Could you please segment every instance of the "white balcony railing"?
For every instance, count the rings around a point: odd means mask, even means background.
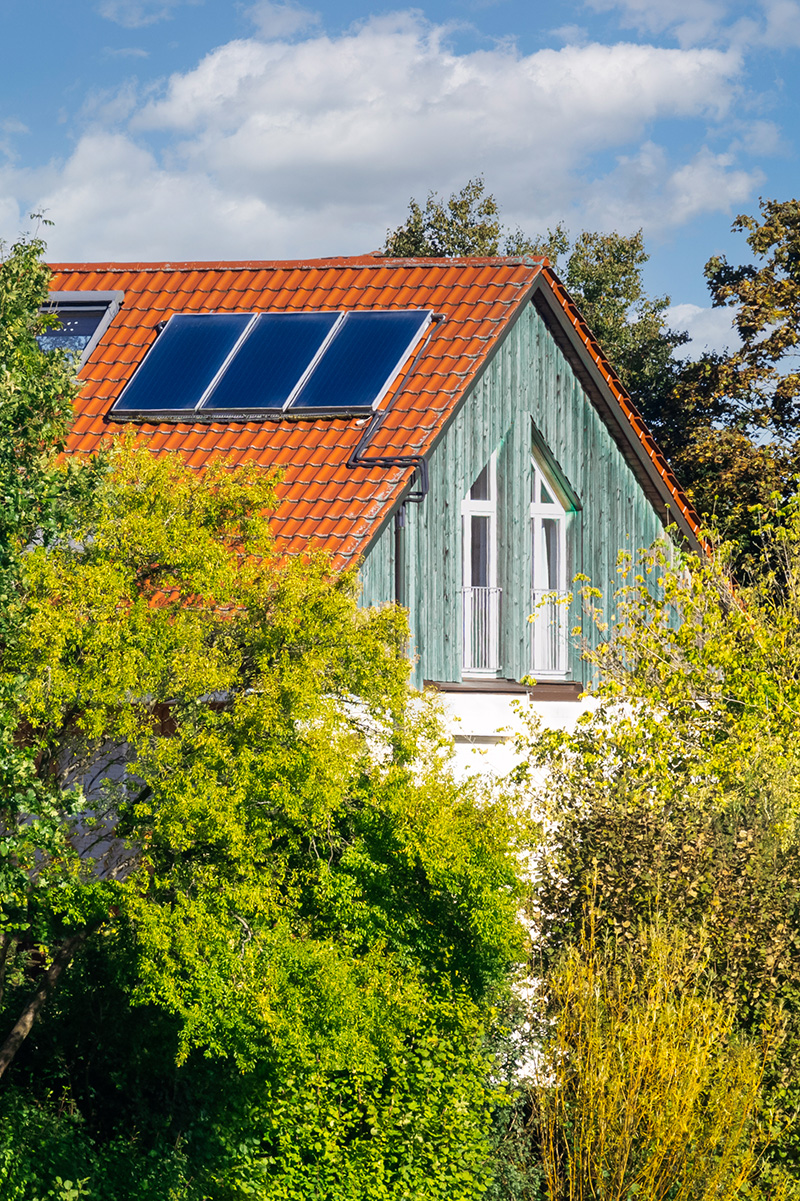
[[[568,593],[541,589],[533,589],[531,607],[533,618],[531,648],[532,652],[531,669],[534,676],[565,676],[568,669],[568,628],[569,610],[567,602]]]
[[[462,589],[462,671],[467,672],[497,672],[499,668],[499,618],[501,589],[488,587],[470,587]]]

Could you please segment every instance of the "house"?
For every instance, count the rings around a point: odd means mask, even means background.
[[[582,621],[579,603],[559,604],[575,575],[582,572],[607,594],[614,591],[618,551],[649,545],[671,524],[691,547],[699,546],[698,520],[663,457],[567,292],[544,259],[517,258],[392,260],[372,255],[319,261],[168,264],[62,264],[54,266],[51,301],[64,326],[48,340],[80,353],[82,389],[67,451],[90,454],[110,434],[134,426],[155,452],[176,452],[197,468],[219,455],[283,469],[274,530],[280,547],[291,554],[312,546],[329,551],[337,567],[360,563],[364,605],[397,601],[409,609],[414,683],[443,691],[462,745],[493,745],[502,739],[513,698],[527,698],[550,722],[568,722],[578,714],[584,667],[568,631]]]

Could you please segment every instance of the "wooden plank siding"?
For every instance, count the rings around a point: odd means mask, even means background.
[[[498,583],[502,589],[500,644],[502,677],[518,680],[530,671],[531,543],[530,528],[531,458],[533,425],[548,449],[565,486],[581,507],[569,514],[567,526],[568,580],[581,571],[609,596],[616,586],[618,552],[646,546],[664,534],[662,522],[535,305],[529,302],[444,433],[430,458],[430,491],[423,504],[406,507],[404,596],[409,609],[415,684],[427,679],[453,683],[461,679],[461,501],[492,453],[498,451]],[[395,594],[395,528],[391,521],[370,549],[362,567],[362,605],[391,602]],[[583,670],[577,645],[570,653],[571,679],[581,680]],[[582,624],[579,604],[573,601],[570,625]],[[592,640],[597,634],[587,626],[584,634]]]

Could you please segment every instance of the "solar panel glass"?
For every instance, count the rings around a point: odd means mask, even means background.
[[[304,375],[340,317],[339,312],[302,312],[298,313],[269,313],[260,315],[211,393],[202,404],[203,412],[209,409],[231,411],[272,409],[282,409]]]
[[[323,410],[372,408],[392,381],[431,318],[430,312],[418,310],[366,311],[348,312],[315,368],[289,406],[290,411],[301,409]]]
[[[252,319],[252,314],[179,315],[172,316],[116,403],[113,411],[141,412],[194,410]]]

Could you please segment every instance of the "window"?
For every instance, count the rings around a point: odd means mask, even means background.
[[[537,677],[563,678],[567,672],[567,605],[563,603],[567,590],[566,549],[566,511],[551,480],[534,455],[532,461],[532,486],[530,510],[532,565],[532,611],[534,615],[532,646],[532,672]]]
[[[124,297],[124,292],[95,292],[51,293],[47,304],[43,306],[42,312],[56,314],[61,326],[49,329],[37,337],[40,348],[45,351],[60,349],[71,355],[79,368],[85,363],[119,308]]]
[[[500,590],[497,586],[497,456],[495,452],[476,478],[462,504],[462,669],[464,673],[496,675],[499,669],[499,649],[498,642]]]

